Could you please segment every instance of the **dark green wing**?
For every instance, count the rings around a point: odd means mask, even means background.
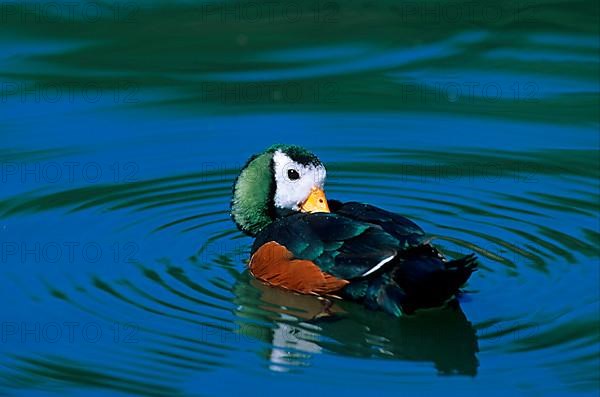
[[[426,243],[426,237],[424,231],[416,224],[407,218],[403,216],[387,211],[371,205],[355,202],[342,203],[331,199],[330,206],[334,213],[359,221],[377,225],[397,239],[403,249],[417,246]]]
[[[252,253],[256,252],[262,245],[270,241],[274,241],[284,246],[293,253],[296,258],[309,260],[313,262],[324,271],[334,276],[348,280],[363,277],[372,273],[396,257],[397,253],[402,250],[400,241],[379,226],[347,217],[342,215],[330,213],[317,213],[313,214],[300,213],[279,219],[263,230],[257,237],[253,246]]]

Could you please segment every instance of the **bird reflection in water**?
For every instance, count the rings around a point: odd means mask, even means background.
[[[309,365],[311,358],[325,350],[341,355],[364,358],[391,359],[433,363],[439,375],[476,375],[479,363],[477,358],[478,342],[475,329],[465,316],[457,301],[453,301],[444,308],[419,312],[415,315],[394,318],[384,313],[370,311],[354,303],[292,293],[264,285],[244,272],[235,288],[237,308],[236,314],[241,319],[269,321],[271,328],[263,333],[265,341],[273,346],[267,354],[270,369],[274,371],[292,371],[296,368]],[[261,312],[257,311],[255,307],[260,307]]]

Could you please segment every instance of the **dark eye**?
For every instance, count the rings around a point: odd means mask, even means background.
[[[288,178],[291,180],[298,180],[300,177],[299,172],[294,169],[289,169],[287,172]]]

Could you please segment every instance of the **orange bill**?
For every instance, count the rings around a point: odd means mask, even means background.
[[[324,212],[328,213],[331,212],[328,206],[328,203],[324,192],[322,188],[313,187],[310,194],[303,204],[302,202],[300,207],[303,212],[315,213],[318,212]]]

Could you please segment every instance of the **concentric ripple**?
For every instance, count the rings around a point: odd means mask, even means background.
[[[145,236],[139,254],[123,263],[118,271],[107,272],[97,267],[70,268],[64,276],[42,272],[28,289],[36,291],[35,282],[44,286],[35,294],[40,301],[55,300],[65,313],[95,322],[113,337],[112,343],[83,343],[79,346],[104,364],[86,362],[85,355],[53,352],[10,351],[2,360],[4,387],[37,387],[35,382],[58,388],[77,384],[145,395],[177,394],[179,383],[196,373],[244,366],[239,356],[264,357],[262,365],[252,371],[307,372],[317,370],[319,358],[329,355],[394,361],[393,376],[417,379],[432,371],[442,375],[478,376],[480,362],[501,351],[524,355],[528,361],[548,350],[570,349],[570,359],[592,369],[596,358],[588,351],[600,341],[592,336],[595,325],[591,316],[599,301],[591,295],[575,309],[569,297],[553,295],[563,284],[584,285],[598,272],[591,264],[598,259],[597,204],[598,162],[591,151],[505,152],[488,156],[473,152],[426,152],[363,148],[354,150],[353,160],[332,162],[328,167],[328,195],[339,199],[365,201],[399,212],[419,222],[439,247],[452,257],[475,251],[481,259],[481,268],[468,285],[458,305],[395,321],[382,313],[372,313],[355,304],[296,295],[269,288],[252,279],[244,270],[251,240],[239,233],[228,217],[229,195],[236,168],[219,172],[183,174],[126,184],[75,188],[39,195],[14,196],[4,201],[2,218],[34,217],[59,211],[76,224],[80,217],[108,216],[118,220],[111,227],[121,240],[141,233]],[[325,160],[345,151],[336,147],[317,150]],[[526,292],[522,302],[509,307],[501,302],[516,302],[508,297]],[[548,302],[553,304],[545,308],[525,303]],[[593,380],[578,374],[582,383]],[[510,371],[519,371],[518,363]],[[103,234],[102,228],[91,233]]]

